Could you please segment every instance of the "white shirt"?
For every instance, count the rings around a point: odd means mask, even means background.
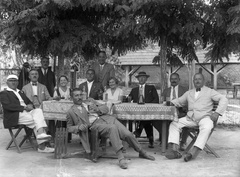
[[[106,90],[106,92],[108,95],[108,100],[118,101],[121,95],[122,97],[123,95],[123,90],[117,87],[115,91],[114,92],[113,94],[110,88]]]
[[[105,64],[101,65],[102,64],[98,64],[100,65],[100,71],[102,71],[104,67]]]
[[[196,99],[201,91],[198,91],[198,93],[195,89],[195,99]]]
[[[176,86],[175,87],[175,88],[172,86],[171,87],[170,100],[174,100],[172,99],[173,97],[173,89],[175,89],[176,96],[177,99],[178,97],[178,87],[179,89],[178,85]]]
[[[32,81],[31,83],[33,92],[33,95],[38,95],[37,89],[37,85],[32,85]],[[35,83],[38,84],[38,83],[39,82]]]
[[[88,91],[87,95],[88,93],[88,97],[89,97],[90,91],[93,84],[93,80],[92,82],[88,82],[87,80]]]
[[[44,76],[45,69],[41,68],[43,74]],[[46,69],[46,74],[48,71],[48,69]]]
[[[140,93],[141,86],[142,86],[142,94],[144,98],[145,88],[145,84],[141,85],[140,84],[139,87],[139,91]]]
[[[16,91],[8,87],[6,88],[8,89],[6,90],[11,91],[16,95],[20,102],[20,105],[25,107],[26,105],[20,94],[18,92],[21,90],[17,89],[16,90]]]

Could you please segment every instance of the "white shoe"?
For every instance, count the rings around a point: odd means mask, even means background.
[[[51,135],[48,135],[44,133],[37,135],[36,139],[37,137],[37,140],[40,140],[51,139]]]
[[[38,152],[43,153],[53,153],[54,152],[54,148],[46,147],[44,147],[46,148],[42,150],[38,148]]]

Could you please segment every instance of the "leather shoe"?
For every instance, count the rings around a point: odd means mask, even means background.
[[[187,162],[191,160],[192,158],[192,154],[191,153],[187,153],[184,158],[184,161]]]
[[[153,137],[151,137],[153,136],[149,137],[149,143],[148,147],[150,148],[154,148],[153,141]]]
[[[150,148],[154,148],[154,147],[153,143],[149,143],[148,147]]]
[[[128,165],[126,159],[122,158],[124,159],[121,159],[119,160],[119,164],[120,168],[125,169],[129,168],[128,167]]]
[[[182,157],[182,154],[180,152],[172,150],[173,149],[171,149],[167,151],[165,157],[169,159],[178,159]]]
[[[149,155],[145,152],[139,152],[139,158],[142,158],[154,161],[155,159],[153,156]]]

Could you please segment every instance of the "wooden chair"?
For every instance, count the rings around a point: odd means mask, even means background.
[[[188,136],[192,138],[191,142],[189,144],[184,152],[185,153],[187,153],[192,147],[196,140],[199,133],[199,128],[197,125],[196,127],[188,128],[187,127],[188,132]],[[220,157],[206,142],[204,149],[203,149],[206,153],[213,154],[216,158],[220,158]],[[214,123],[214,126],[211,131],[208,138],[209,139],[215,128],[217,124],[217,119]],[[213,111],[215,111],[218,105],[218,102],[214,102],[213,107]]]
[[[35,147],[31,137],[33,133],[33,130],[29,128],[25,125],[19,125],[14,127],[8,128],[11,138],[11,139],[6,148],[6,150],[7,150],[12,147],[13,147],[15,146],[11,146],[14,142],[14,144],[18,151],[18,153],[21,153],[21,148],[24,142],[26,142],[26,140],[29,140],[30,143],[32,148],[35,149]],[[26,134],[25,135],[24,137],[18,145],[17,138],[19,134],[24,128]],[[15,132],[13,131],[16,130]]]

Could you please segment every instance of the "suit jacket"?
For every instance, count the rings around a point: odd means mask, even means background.
[[[38,104],[38,102],[36,101],[39,101],[39,105],[40,104],[44,101],[49,100],[51,97],[45,85],[41,84],[42,83],[37,83],[37,92],[38,100],[33,100],[34,96],[32,86],[30,82],[29,84],[25,85],[22,89],[22,90],[29,99],[34,105]]]
[[[43,73],[40,67],[38,70],[39,75],[38,82],[46,86],[51,97],[53,97],[54,89],[56,85],[56,82],[55,75],[51,70],[49,67],[46,75],[46,77]]]
[[[102,98],[103,97],[99,95],[100,91],[103,92],[103,85],[102,87],[101,83],[95,81],[94,80],[90,91],[89,96],[90,97],[96,100],[101,100]],[[85,87],[85,91],[88,93],[89,92],[88,88],[87,81],[79,85],[79,88],[82,89],[84,88],[82,87]]]
[[[144,91],[144,95],[145,103],[159,103],[159,97],[156,89],[155,86],[151,85],[147,85],[146,83]],[[139,92],[139,86],[134,88],[130,91],[129,97],[130,95],[134,103],[138,102]]]
[[[73,105],[67,112],[67,117],[66,115],[67,121],[68,132],[75,133],[75,134],[79,133],[80,139],[84,148],[87,153],[89,153],[91,152],[90,148],[89,139],[89,133],[88,131],[84,132],[79,132],[78,127],[79,125],[84,124],[88,126],[89,126],[89,122],[87,110],[84,108],[83,108],[81,113],[78,107],[77,109],[78,105]]]
[[[24,108],[24,107],[20,105],[19,99],[17,97],[12,91],[5,90],[0,92],[0,99],[3,109],[4,114],[4,118],[3,123],[5,128],[8,128],[19,125],[18,124],[19,116],[19,112],[23,112]],[[27,105],[32,103],[22,91],[19,91],[20,96],[21,96],[25,103]]]
[[[182,107],[186,105],[188,105],[188,110],[187,115],[190,119],[191,118],[197,122],[199,122],[202,118],[210,116],[212,113],[213,105],[213,101],[218,102],[218,106],[215,112],[219,113],[221,115],[223,114],[227,107],[228,103],[228,99],[223,95],[222,95],[213,89],[203,86],[197,98],[195,100],[195,89],[190,90],[180,97],[171,101],[172,103],[178,107]]]
[[[180,118],[186,116],[187,112],[187,106],[183,106],[185,107],[179,107],[178,110],[179,114],[178,117]],[[171,91],[171,87],[165,89],[164,90],[161,95],[163,97],[163,101],[166,101],[166,98],[169,97],[170,97]],[[186,88],[179,85],[178,86],[178,97],[181,97],[187,90]]]
[[[109,63],[105,63],[104,67],[103,68],[101,73],[100,68],[100,66],[98,62],[95,62],[93,65],[92,69],[94,69],[95,73],[95,81],[99,82],[101,83],[103,87],[107,86],[107,84],[109,80],[110,77],[115,77],[115,72],[114,67],[113,65]]]

